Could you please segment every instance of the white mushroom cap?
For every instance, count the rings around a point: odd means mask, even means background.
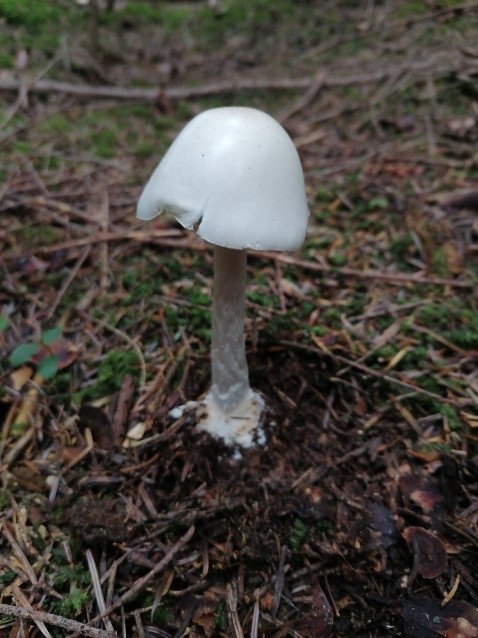
[[[195,228],[203,239],[219,246],[235,249],[278,250],[293,250],[301,246],[305,237],[309,212],[306,198],[303,174],[298,154],[290,137],[275,119],[256,109],[241,107],[223,107],[204,112],[195,117],[182,131],[171,146],[145,186],[137,207],[137,217],[143,220],[149,220],[165,211],[173,214],[181,225],[187,228]]]

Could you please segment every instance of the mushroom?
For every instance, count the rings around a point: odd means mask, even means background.
[[[211,356],[212,384],[204,402],[206,412],[198,427],[231,444],[247,447],[253,445],[264,406],[262,397],[250,387],[245,347],[244,324],[246,267],[246,249],[284,251],[300,248],[305,237],[309,212],[306,197],[303,174],[298,154],[290,137],[276,120],[259,110],[243,107],[220,107],[203,112],[191,120],[177,137],[149,179],[138,202],[137,215],[140,220],[150,220],[163,212],[172,213],[183,227],[195,230],[200,237],[214,245],[214,265]]]

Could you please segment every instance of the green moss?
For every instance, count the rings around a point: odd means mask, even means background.
[[[9,69],[13,68],[14,64],[14,59],[13,54],[8,53],[4,44],[3,38],[0,37],[0,68],[5,69]]]
[[[464,349],[477,350],[478,348],[478,330],[475,328],[471,328],[467,329],[453,330],[448,331],[444,331],[443,336],[448,340],[458,346]]]
[[[105,127],[96,132],[93,137],[93,141],[95,149],[95,154],[99,157],[106,158],[106,159],[115,157],[118,146],[118,136],[117,131],[112,128],[107,128]]]
[[[57,229],[49,224],[34,224],[36,225],[22,226],[14,232],[18,242],[26,247],[31,248],[39,246],[46,246],[51,245],[58,241],[61,236],[59,229]]]
[[[341,253],[337,252],[337,253],[330,255],[329,260],[331,266],[338,267],[342,267],[346,265],[347,261],[347,257],[345,253]]]
[[[320,337],[326,335],[329,331],[329,330],[326,326],[322,325],[318,325],[310,327],[310,333],[316,336]]]
[[[446,256],[443,250],[437,247],[433,252],[432,263],[433,270],[437,276],[442,277],[447,277],[449,274],[448,269],[448,265]]]
[[[333,329],[340,329],[342,325],[341,316],[341,311],[336,308],[328,308],[323,312],[322,317],[323,321]]]
[[[38,131],[42,132],[51,133],[55,135],[64,135],[68,132],[71,127],[71,122],[64,114],[60,113],[55,113],[43,122],[39,124]]]
[[[391,239],[389,249],[393,260],[402,270],[406,270],[410,269],[407,261],[413,254],[415,250],[415,247],[412,236],[408,233],[396,236]]]
[[[31,151],[31,146],[29,142],[22,140],[17,140],[13,145],[15,150],[22,154],[24,153],[27,154]]]
[[[16,579],[16,573],[9,569],[5,568],[1,570],[0,571],[0,588],[3,590]]]
[[[158,626],[162,626],[170,624],[173,620],[173,612],[170,606],[162,603],[155,607],[154,616],[154,621]]]
[[[426,368],[426,364],[429,360],[429,355],[427,347],[424,345],[420,345],[416,347],[409,350],[404,356],[400,362],[399,369],[416,369],[420,370]]]
[[[418,322],[425,327],[432,328],[445,329],[450,326],[453,314],[446,304],[440,303],[430,302],[420,309],[417,315]]]
[[[144,140],[137,143],[135,147],[135,154],[139,157],[145,158],[153,156],[157,154],[157,144],[151,141]]]
[[[61,12],[60,8],[47,0],[0,0],[0,16],[4,18],[8,24],[16,26],[26,26],[30,31],[38,32],[45,26],[51,24],[59,19]]]
[[[397,354],[398,348],[393,344],[388,344],[378,349],[369,356],[367,360],[368,364],[372,366],[375,366],[381,369]]]
[[[123,380],[127,373],[138,379],[139,374],[139,361],[138,354],[133,350],[128,351],[118,350],[111,350],[105,357],[100,364],[96,376],[96,381],[95,385],[84,388],[74,396],[75,402],[79,403],[84,400],[91,401],[110,394],[117,391],[121,388]]]

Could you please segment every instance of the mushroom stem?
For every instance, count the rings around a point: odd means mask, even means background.
[[[246,251],[214,246],[214,271],[212,313],[212,339],[211,354],[212,378],[211,395],[222,412],[227,415],[234,411],[249,392],[250,388],[245,348],[244,324],[246,269]]]

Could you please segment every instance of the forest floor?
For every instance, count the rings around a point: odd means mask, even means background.
[[[67,0],[0,2],[0,428],[0,636],[234,637],[472,638],[478,631],[478,3],[445,1],[335,2],[223,0],[215,11],[204,3],[120,2],[96,12]],[[135,207],[143,185],[180,128],[200,110],[229,104],[259,107],[277,118],[293,138],[302,159],[311,214],[306,244],[296,253],[250,253],[248,267],[246,330],[251,383],[266,398],[265,445],[233,451],[197,429],[194,414],[170,411],[208,390],[212,255],[196,235],[161,217],[146,226],[135,219]]]

